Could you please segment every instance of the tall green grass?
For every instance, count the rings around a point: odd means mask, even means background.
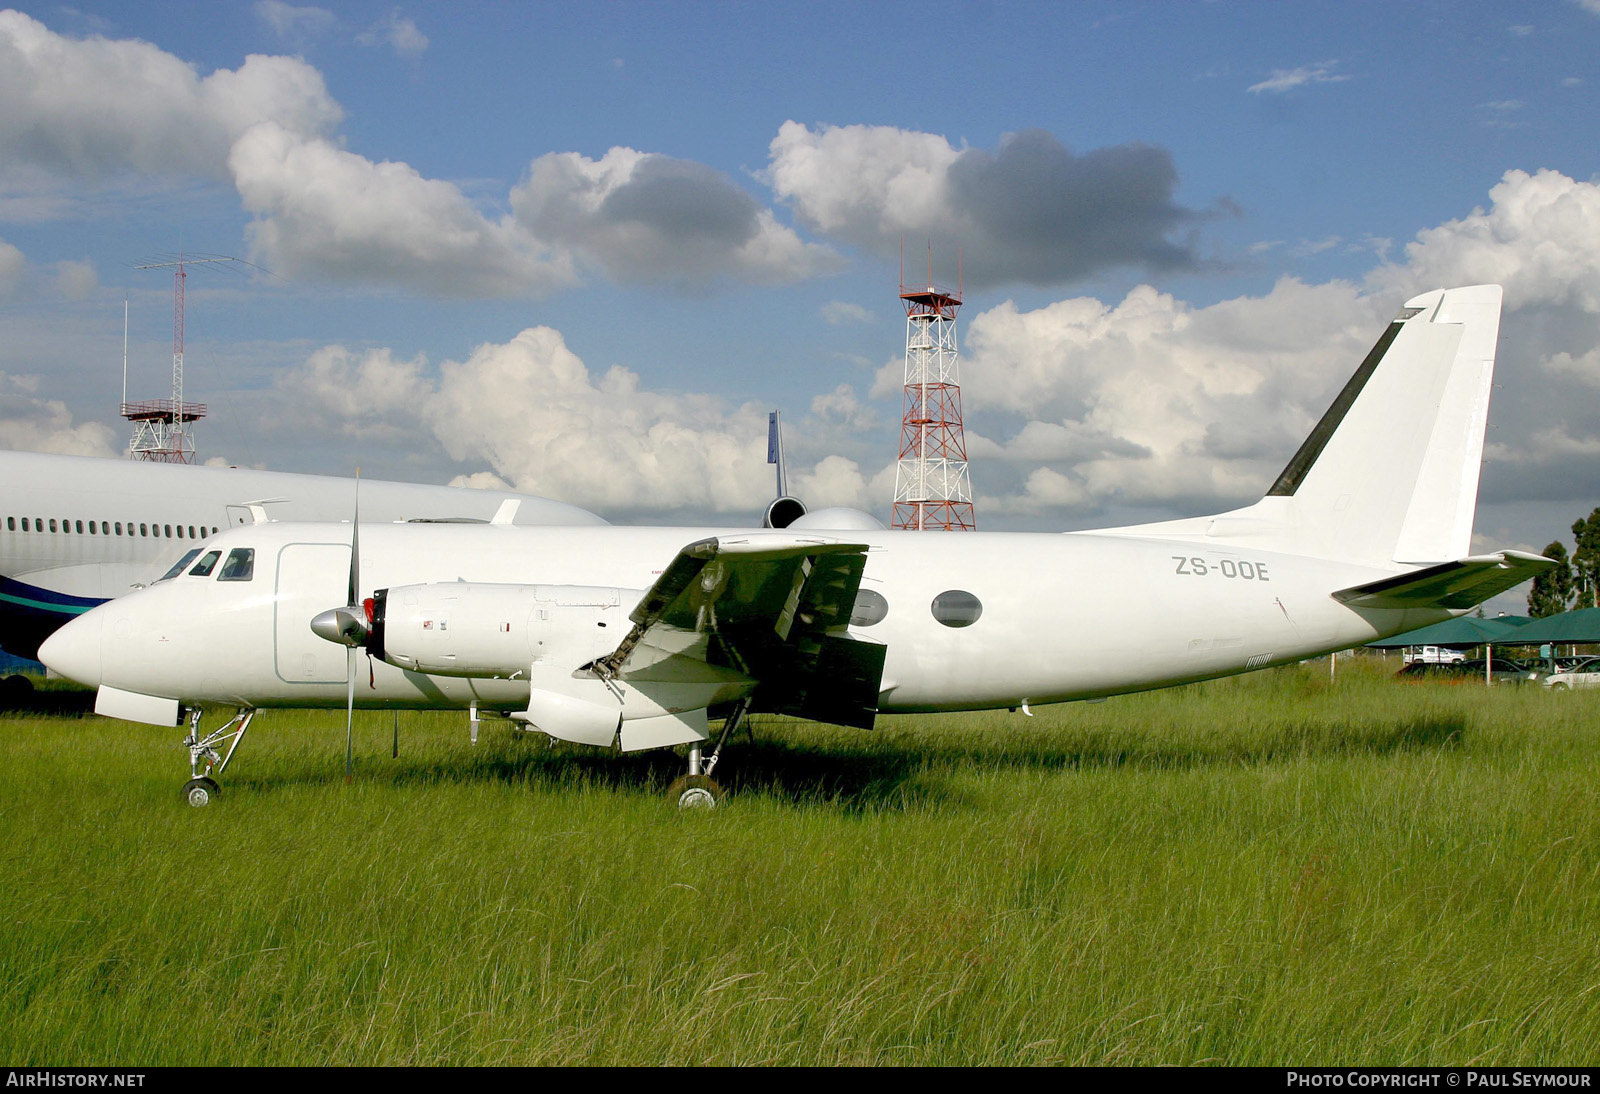
[[[0,1058],[11,1064],[1099,1063],[1594,1064],[1600,1051],[1600,788],[1600,695],[1392,683],[1379,668],[1346,668],[1330,683],[1325,663],[1169,691],[1021,713],[885,718],[873,733],[762,719],[731,745],[717,774],[731,795],[713,815],[679,815],[662,793],[682,763],[671,755],[615,756],[489,727],[473,749],[462,716],[402,714],[399,759],[390,758],[391,715],[357,715],[357,781],[343,785],[343,715],[269,711],[257,719],[213,808],[190,810],[177,795],[188,769],[175,732],[62,714],[0,718]]]

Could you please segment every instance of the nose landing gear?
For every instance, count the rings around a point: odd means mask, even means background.
[[[225,725],[200,738],[201,708],[196,707],[191,713],[189,733],[184,743],[191,756],[191,778],[183,787],[183,799],[192,807],[199,808],[207,806],[219,796],[219,785],[211,776],[214,770],[218,776],[226,769],[256,713],[256,708],[242,708]],[[216,748],[226,741],[228,745],[226,755],[219,754]],[[204,760],[204,775],[200,772]]]

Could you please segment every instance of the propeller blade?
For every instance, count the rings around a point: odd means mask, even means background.
[[[355,646],[350,646],[347,651],[347,740],[345,781],[348,786],[353,780],[353,703],[357,664],[356,660],[357,656]]]
[[[328,636],[317,625],[326,616],[333,613],[339,625],[339,638],[333,639],[347,644],[347,737],[345,781],[348,786],[353,780],[353,705],[356,682],[357,662],[356,647],[364,641],[367,635],[365,615],[359,596],[359,504],[360,468],[356,467],[355,492],[352,526],[350,571],[346,609],[320,614],[312,625],[319,635]]]
[[[359,504],[360,468],[357,466],[355,476],[355,495],[351,543],[352,549],[348,588],[347,605],[358,605],[359,575]]]

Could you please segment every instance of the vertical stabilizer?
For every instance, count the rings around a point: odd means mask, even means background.
[[[1124,534],[1202,535],[1206,538],[1388,568],[1446,562],[1467,557],[1469,551],[1502,303],[1501,286],[1485,285],[1429,292],[1406,302],[1261,501],[1250,507],[1210,518],[1118,530]]]
[[[1407,302],[1258,506],[1256,516],[1275,516],[1289,524],[1301,552],[1378,564],[1426,564],[1465,557],[1469,550],[1503,293],[1498,285],[1432,291]]]

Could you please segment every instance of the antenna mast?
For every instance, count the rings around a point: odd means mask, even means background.
[[[170,398],[128,402],[126,394],[126,307],[125,303],[124,391],[120,415],[135,423],[135,432],[129,447],[130,458],[152,462],[193,463],[196,455],[188,424],[206,415],[206,405],[183,402],[185,306],[185,285],[188,266],[242,261],[229,256],[207,255],[192,257],[179,252],[175,260],[138,264],[135,269],[174,269],[174,300],[172,393]]]

